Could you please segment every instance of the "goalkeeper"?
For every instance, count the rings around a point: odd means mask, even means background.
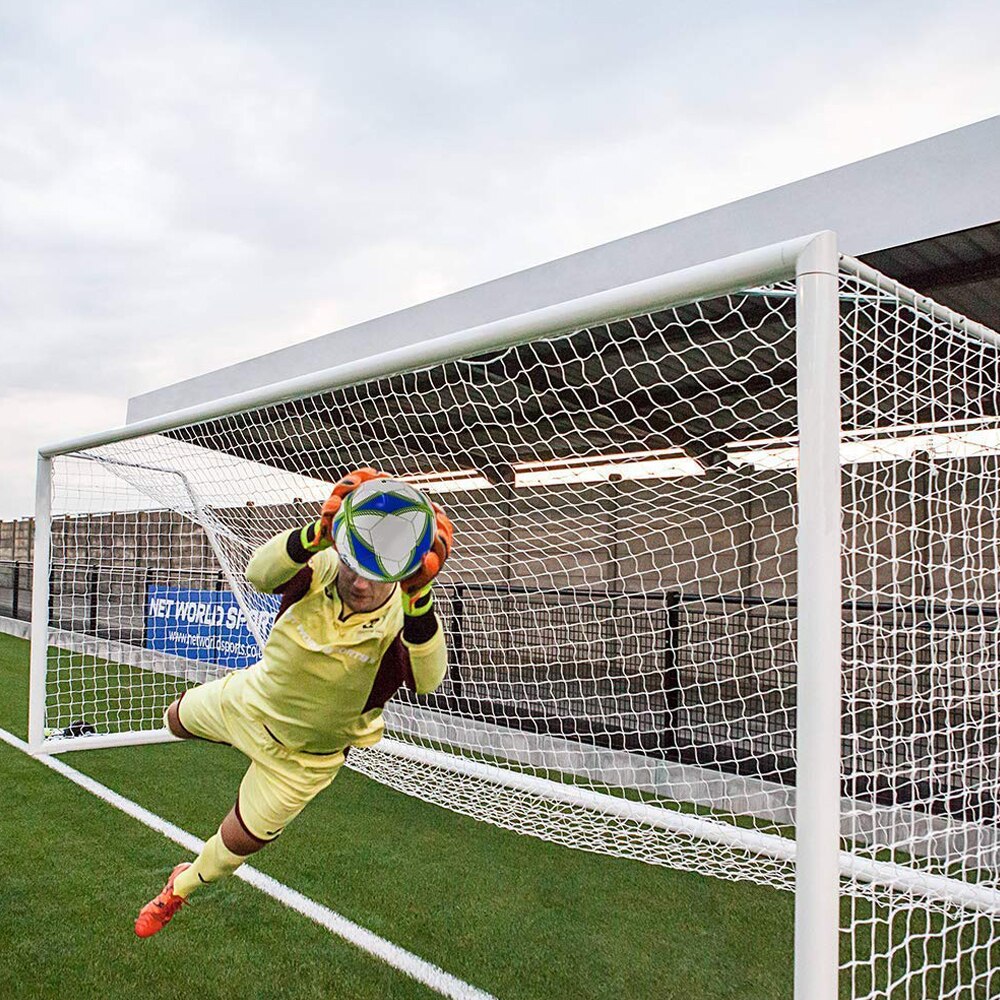
[[[363,468],[341,479],[313,525],[281,533],[257,549],[247,568],[247,580],[260,592],[281,594],[280,609],[259,663],[187,691],[169,706],[164,721],[174,735],[233,745],[251,760],[232,809],[192,863],[177,864],[160,894],[142,908],[134,926],[137,935],[148,938],[163,928],[195,889],[230,875],[251,855],[276,838],[305,805],[333,781],[351,746],[371,746],[383,733],[382,707],[403,684],[420,694],[431,692],[441,683],[447,667],[444,635],[433,608],[431,585],[451,550],[453,526],[437,505],[434,541],[416,573],[399,584],[368,581],[340,562],[332,546],[332,521],[347,495],[362,483],[386,475]]]

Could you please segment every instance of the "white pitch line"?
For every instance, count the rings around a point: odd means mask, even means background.
[[[249,865],[243,865],[235,872],[236,876],[282,904],[296,911],[362,950],[376,957],[443,996],[457,1000],[496,1000],[494,996],[471,985],[353,922]],[[0,739],[65,777],[104,801],[193,853],[199,853],[204,842],[191,834],[71,767],[56,757],[30,754],[28,744],[0,727]]]

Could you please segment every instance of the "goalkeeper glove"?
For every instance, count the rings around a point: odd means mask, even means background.
[[[365,467],[346,474],[334,487],[330,496],[322,507],[319,519],[301,529],[300,538],[303,548],[311,554],[330,547],[333,542],[333,521],[347,495],[363,483],[376,479],[388,478],[388,474],[371,468]]]
[[[415,573],[400,583],[404,614],[413,616],[425,614],[432,605],[431,590],[432,584],[450,554],[453,545],[454,525],[438,504],[433,503],[436,521],[434,538],[430,549],[422,558],[420,567]]]

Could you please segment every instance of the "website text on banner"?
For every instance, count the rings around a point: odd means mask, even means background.
[[[255,638],[249,628],[245,614],[230,591],[195,590],[150,584],[147,590],[146,619],[146,648],[186,658],[236,669],[245,667],[259,660],[261,653]],[[258,624],[265,635],[269,631],[277,614],[279,598],[268,598],[273,607],[260,613]]]

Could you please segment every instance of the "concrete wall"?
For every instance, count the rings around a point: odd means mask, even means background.
[[[28,560],[32,559],[33,533],[33,518],[24,518],[10,521],[0,521],[0,560]]]
[[[458,527],[456,553],[444,579],[474,585],[501,583],[552,590],[580,588],[633,594],[679,592],[689,595],[734,595],[763,600],[793,598],[796,567],[794,511],[795,479],[792,471],[760,473],[730,469],[696,478],[556,487],[530,491],[505,488],[442,495]],[[848,467],[844,478],[845,592],[849,599],[904,602],[934,597],[964,602],[990,602],[1000,593],[1000,570],[995,556],[1000,518],[1000,472],[997,461],[973,460],[959,470],[937,463],[931,484],[926,463],[903,462]],[[142,511],[125,514],[64,517],[53,522],[52,557],[64,580],[54,595],[72,605],[73,595],[92,595],[96,575],[110,605],[125,587],[143,586],[151,572],[164,581],[189,579],[214,580],[221,570],[204,529],[173,511]],[[226,530],[257,543],[275,526],[305,523],[315,512],[304,504],[214,512]],[[30,561],[31,521],[0,522],[0,562]],[[239,573],[251,547],[231,551]]]

